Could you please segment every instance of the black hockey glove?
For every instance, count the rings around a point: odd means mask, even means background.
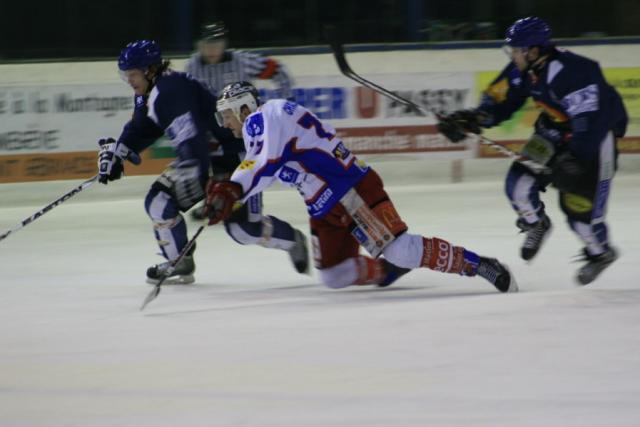
[[[587,170],[587,168],[567,150],[556,157],[552,164],[552,185],[562,192],[574,192],[580,188],[583,183],[581,182],[584,178]]]
[[[98,181],[104,184],[108,184],[108,182],[120,179],[124,173],[123,159],[127,159],[136,164],[140,164],[140,158],[138,155],[123,144],[117,144],[113,138],[103,138],[98,141],[100,149],[98,156]]]
[[[124,171],[122,159],[114,153],[115,145],[116,141],[112,138],[103,138],[98,141],[100,148],[98,158],[99,182],[103,184],[108,184],[108,182],[120,179]]]
[[[484,114],[476,110],[459,110],[448,115],[439,117],[438,130],[441,134],[445,135],[450,141],[456,143],[466,138],[468,133],[480,134],[482,131],[480,127],[480,124],[484,116]]]

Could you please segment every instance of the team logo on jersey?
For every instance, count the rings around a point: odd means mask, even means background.
[[[250,170],[254,168],[256,161],[252,160],[243,160],[238,167],[238,169],[243,170]]]
[[[292,184],[295,183],[300,173],[296,170],[287,166],[283,166],[280,171],[279,176],[278,176],[281,181]]]
[[[562,100],[562,104],[565,109],[567,114],[571,117],[574,117],[579,114],[592,111],[598,111],[599,107],[599,96],[598,87],[596,84],[592,84],[566,95]]]
[[[339,142],[333,150],[333,153],[335,157],[339,159],[344,160],[351,154],[350,151],[346,148],[342,142]]]
[[[262,113],[253,113],[249,118],[246,124],[246,130],[249,136],[254,137],[263,134],[264,130],[264,122]]]
[[[297,104],[293,102],[288,101],[284,104],[283,109],[288,115],[293,115],[294,112],[297,106]]]

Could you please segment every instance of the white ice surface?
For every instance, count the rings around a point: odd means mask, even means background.
[[[160,260],[142,204],[149,178],[129,178],[106,187],[92,187],[0,243],[0,426],[319,426],[640,426],[640,291],[638,273],[640,246],[640,175],[619,175],[614,183],[609,215],[612,239],[623,256],[592,285],[577,288],[572,279],[578,265],[569,262],[581,245],[565,225],[554,189],[544,195],[555,227],[542,253],[530,266],[517,257],[521,236],[516,233],[513,215],[497,178],[460,184],[420,182],[426,168],[417,162],[406,162],[399,175],[379,166],[395,204],[412,231],[438,236],[483,254],[494,255],[507,262],[519,280],[520,294],[499,294],[486,282],[423,270],[413,272],[389,288],[325,289],[315,277],[295,275],[285,253],[234,244],[219,227],[205,230],[197,244],[197,285],[166,287],[144,312],[137,310],[150,288],[143,282],[146,267]],[[77,183],[0,185],[0,231],[8,229]],[[303,204],[294,190],[267,192],[265,210],[308,230]],[[506,170],[505,162],[497,164],[496,177]]]

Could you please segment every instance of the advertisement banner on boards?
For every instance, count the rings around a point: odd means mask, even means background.
[[[72,85],[0,87],[0,155],[41,154],[59,152],[86,151],[97,149],[97,141],[100,137],[119,134],[125,122],[130,119],[133,107],[133,95],[125,84],[98,84],[96,85]]]

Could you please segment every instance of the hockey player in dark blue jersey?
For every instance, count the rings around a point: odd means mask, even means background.
[[[607,83],[597,62],[555,47],[551,40],[551,28],[541,19],[534,17],[517,20],[507,31],[505,49],[512,60],[484,92],[480,105],[475,109],[454,112],[442,118],[438,129],[453,142],[465,139],[467,132],[480,133],[482,128],[492,127],[508,119],[530,96],[541,111],[535,123],[533,134],[522,150],[525,156],[549,167],[551,173],[543,174],[533,172],[521,163],[513,162],[506,179],[506,194],[518,215],[517,226],[527,234],[521,250],[522,259],[530,260],[536,255],[553,227],[538,194],[551,184],[559,190],[561,207],[571,228],[584,243],[583,255],[586,262],[578,271],[577,280],[584,285],[590,283],[617,258],[617,251],[609,244],[609,234],[605,219],[608,198],[617,160],[616,138],[624,136],[627,124],[627,115],[620,96],[614,88]]]
[[[217,125],[215,118],[215,98],[203,85],[186,74],[169,70],[169,61],[164,61],[157,43],[151,41],[142,40],[128,44],[121,53],[117,63],[122,77],[135,91],[134,117],[125,125],[119,139],[100,139],[99,168],[99,181],[104,184],[120,178],[123,173],[123,159],[139,161],[138,154],[164,134],[169,138],[176,154],[176,159],[154,182],[145,199],[145,208],[152,221],[157,242],[167,262],[150,267],[147,272],[147,281],[154,284],[163,276],[171,261],[176,258],[188,241],[186,224],[182,214],[205,197],[204,189],[208,179],[210,166],[214,169],[212,179],[222,179],[240,163],[238,154],[244,147],[225,147],[226,157],[211,163],[209,142],[218,132],[229,132]],[[308,272],[308,255],[306,239],[301,232],[275,217],[262,215],[262,197],[258,195],[237,209],[225,224],[226,232],[240,244],[258,244],[266,247],[287,250],[297,272]],[[178,264],[167,283],[193,283],[194,261],[190,252]],[[226,138],[217,138],[220,142]]]

